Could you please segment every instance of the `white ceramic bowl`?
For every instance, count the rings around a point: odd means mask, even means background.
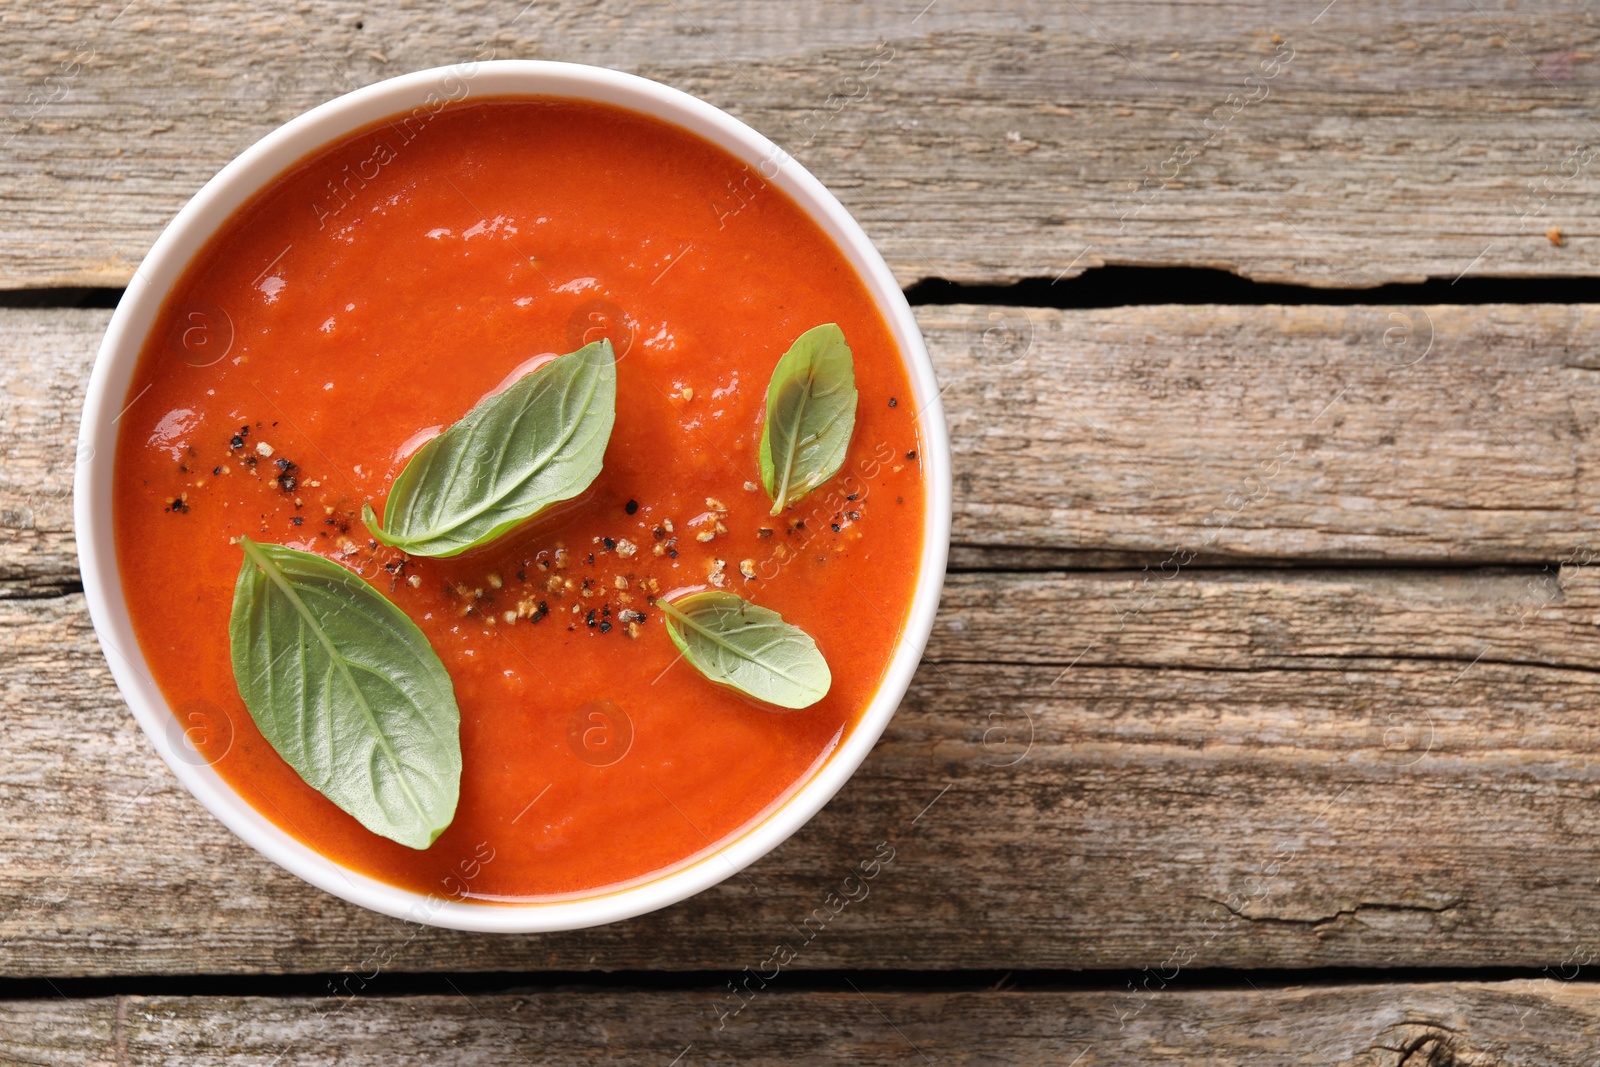
[[[604,924],[670,905],[725,879],[783,842],[832,798],[871,751],[906,691],[930,633],[941,591],[951,520],[951,461],[942,410],[930,361],[907,301],[865,233],[821,183],[768,139],[712,105],[661,84],[608,69],[552,62],[499,61],[430,69],[374,84],[319,106],[266,136],[214,176],[173,219],[143,261],[117,308],[93,367],[80,429],[74,512],[81,571],[93,623],[114,676],[142,729],[189,791],[233,832],[271,860],[332,895],[391,916],[456,929],[505,932],[553,931]],[[456,100],[509,95],[559,96],[614,104],[674,123],[727,150],[789,194],[839,246],[860,274],[886,320],[907,363],[918,408],[926,484],[925,543],[909,621],[881,686],[852,735],[798,787],[742,831],[691,862],[628,886],[546,903],[472,903],[431,897],[382,883],[326,858],[287,834],[251,807],[187,743],[172,709],[150,677],[127,613],[113,541],[111,494],[117,418],[124,406],[138,355],[164,299],[191,259],[240,206],[298,160],[366,125],[442,99]]]

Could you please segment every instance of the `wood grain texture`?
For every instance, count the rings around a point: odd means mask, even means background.
[[[0,1002],[0,1063],[36,1064],[721,1063],[1217,1064],[1364,1067],[1577,1067],[1599,1048],[1600,858],[1600,551],[1595,494],[1600,305],[1456,307],[1143,307],[1081,312],[960,306],[917,309],[944,387],[956,459],[955,563],[928,653],[902,709],[865,766],[815,821],[748,871],[674,908],[593,931],[497,938],[416,927],[349,907],[280,871],[232,837],[178,785],[127,714],[78,595],[70,500],[82,391],[108,312],[0,308],[0,977],[325,973],[332,997],[138,996]],[[334,95],[408,70],[491,57],[578,60],[634,71],[693,92],[769,133],[832,188],[878,244],[900,282],[1070,279],[1097,264],[1217,267],[1256,279],[1341,288],[1464,275],[1598,277],[1600,22],[1580,0],[1313,4],[978,0],[752,5],[709,0],[397,3],[71,0],[0,13],[0,288],[124,285],[166,221],[220,166],[274,127]],[[687,990],[605,984],[402,997],[399,972],[686,971]],[[1542,967],[1531,980],[1219,988],[1217,969]],[[1088,971],[1105,989],[942,992],[895,987],[896,974],[961,969]],[[861,900],[831,912],[844,871],[887,848],[894,854]],[[780,945],[795,955],[776,978],[758,979]]]
[[[1595,950],[1600,784],[1591,754],[1600,746],[1600,570],[1587,562],[1555,572],[1186,571],[1167,581],[1136,573],[957,574],[948,581],[938,627],[910,695],[867,763],[812,824],[747,872],[672,909],[598,930],[536,937],[485,937],[414,927],[360,911],[299,882],[243,847],[179,787],[126,713],[76,596],[0,601],[0,691],[9,757],[0,768],[0,975],[375,971],[383,971],[656,969],[729,971],[758,966],[823,903],[843,873],[887,841],[896,854],[869,892],[798,947],[798,969],[1082,968],[1124,970],[1131,982],[1195,968],[1555,965]]]
[[[1600,304],[1421,308],[1162,306],[1090,311],[928,306],[917,310],[941,381],[955,458],[955,538],[963,565],[982,564],[982,550],[1001,550],[997,565],[1026,565],[1030,551],[1085,567],[1136,557],[1158,569],[1233,559],[1544,563],[1575,556],[1594,543],[1600,505],[1588,478],[1600,465]],[[0,314],[0,590],[13,595],[61,589],[76,582],[70,490],[81,396],[108,312],[14,309]]]
[[[780,976],[768,990],[757,991],[741,1016],[717,1028],[725,996],[712,991],[544,991],[352,999],[137,996],[100,1000],[0,1002],[0,1057],[7,1063],[160,1067],[285,1063],[301,1067],[352,1067],[400,1063],[446,1063],[463,1067],[520,1062],[698,1067],[703,1064],[900,1065],[909,1063],[1137,1067],[1163,1062],[1214,1067],[1589,1067],[1600,1028],[1600,997],[1592,985],[1551,980],[1185,991],[1154,995],[1136,1015],[1115,992],[908,993],[865,989],[837,992],[784,992]]]
[[[0,317],[0,443],[0,596],[48,592],[76,583],[77,561],[72,531],[72,486],[77,457],[77,437],[89,372],[111,313],[102,311],[52,310],[5,310]]]
[[[951,307],[917,309],[941,378],[956,459],[957,543],[984,547],[1137,551],[1181,567],[1198,558],[1478,561],[1553,561],[1578,549],[1592,537],[1594,502],[1584,483],[1600,400],[1600,356],[1589,347],[1600,312],[1595,305],[1380,307],[1194,307],[1174,305],[1091,311]]]
[[[328,98],[395,74],[482,57],[574,60],[631,70],[693,92],[769,133],[834,189],[878,243],[903,284],[928,276],[988,282],[1068,276],[1099,263],[1224,267],[1251,277],[1340,286],[1462,275],[1597,274],[1594,91],[1599,80],[1600,29],[1581,0],[1521,5],[1345,0],[1323,14],[1268,2],[1187,4],[944,0],[940,3],[758,5],[689,0],[434,5],[415,0],[364,8],[330,0],[254,5],[227,0],[134,9],[102,0],[14,9],[0,26],[0,192],[0,286],[122,285],[170,216],[219,168],[269,130]]]

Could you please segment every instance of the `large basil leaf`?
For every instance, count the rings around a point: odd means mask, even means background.
[[[610,340],[600,340],[546,364],[519,379],[506,390],[483,401],[414,454],[391,486],[381,525],[369,503],[362,508],[364,521],[379,540],[415,555],[450,557],[495,539],[547,507],[583,493],[599,473],[615,419],[616,365]]]
[[[775,366],[767,394],[766,420],[760,444],[760,471],[765,488],[774,503],[770,514],[776,515],[833,476],[842,467],[854,428],[858,395],[854,378],[852,353],[838,325],[825,323],[802,334]]]
[[[718,591],[692,593],[673,601],[658,600],[655,604],[664,611],[667,631],[686,659],[707,678],[733,687],[757,699],[786,708],[805,708],[824,698],[831,685],[831,671],[813,639],[802,630],[784,621],[778,613],[751,603],[734,594]]]
[[[417,850],[427,848],[452,821],[458,800],[462,761],[459,734],[460,717],[450,678],[421,631],[404,613],[358,576],[321,556],[239,537],[245,558],[237,580],[230,624],[232,666],[239,690],[262,735],[305,781],[374,832]]]

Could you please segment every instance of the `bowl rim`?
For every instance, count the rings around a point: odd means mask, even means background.
[[[271,861],[327,893],[381,914],[428,925],[478,932],[527,933],[585,928],[621,920],[672,905],[725,880],[787,840],[840,790],[873,749],[907,690],[929,637],[942,590],[951,524],[951,461],[945,421],[933,367],[907,300],[878,252],[858,223],[813,175],[772,141],[727,113],[683,91],[631,74],[589,65],[533,60],[497,60],[430,68],[368,85],[315,107],[265,135],[213,176],[167,225],[134,273],[99,347],[88,384],[78,438],[73,510],[80,569],[91,620],[114,679],[141,728],[185,788],[234,834]],[[828,234],[857,271],[900,348],[919,411],[919,443],[925,479],[924,542],[913,603],[883,679],[852,732],[779,799],[727,837],[674,866],[631,883],[558,899],[509,903],[447,899],[389,885],[322,855],[257,812],[208,763],[180,750],[176,713],[150,676],[130,622],[115,552],[110,491],[116,429],[142,346],[168,292],[200,249],[235,211],[275,178],[352,131],[417,109],[473,99],[521,96],[573,98],[617,105],[682,127],[757,168],[763,179],[783,190]]]

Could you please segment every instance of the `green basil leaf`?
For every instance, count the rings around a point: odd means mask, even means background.
[[[843,464],[854,428],[858,394],[855,384],[852,353],[838,325],[825,323],[802,334],[775,366],[767,394],[766,420],[760,444],[760,470],[765,489],[774,502],[771,514],[776,515],[833,476]]]
[[[462,761],[459,733],[460,716],[449,674],[420,630],[403,612],[357,575],[321,556],[239,537],[245,558],[237,580],[230,623],[232,666],[240,694],[264,737],[305,781],[373,832],[415,849],[426,849],[452,821],[458,800]]]
[[[450,557],[493,540],[551,505],[570,499],[585,491],[599,473],[615,419],[616,363],[610,342],[603,339],[557,359],[520,378],[506,390],[483,401],[413,455],[392,485],[385,506],[385,525],[380,524],[370,504],[364,505],[363,520],[379,540],[417,556]]]
[[[703,590],[671,601],[659,600],[655,604],[663,610],[669,635],[688,661],[710,680],[731,686],[764,702],[792,709],[806,708],[825,697],[831,685],[831,671],[813,639],[799,628],[784,621],[779,614],[726,592]]]

